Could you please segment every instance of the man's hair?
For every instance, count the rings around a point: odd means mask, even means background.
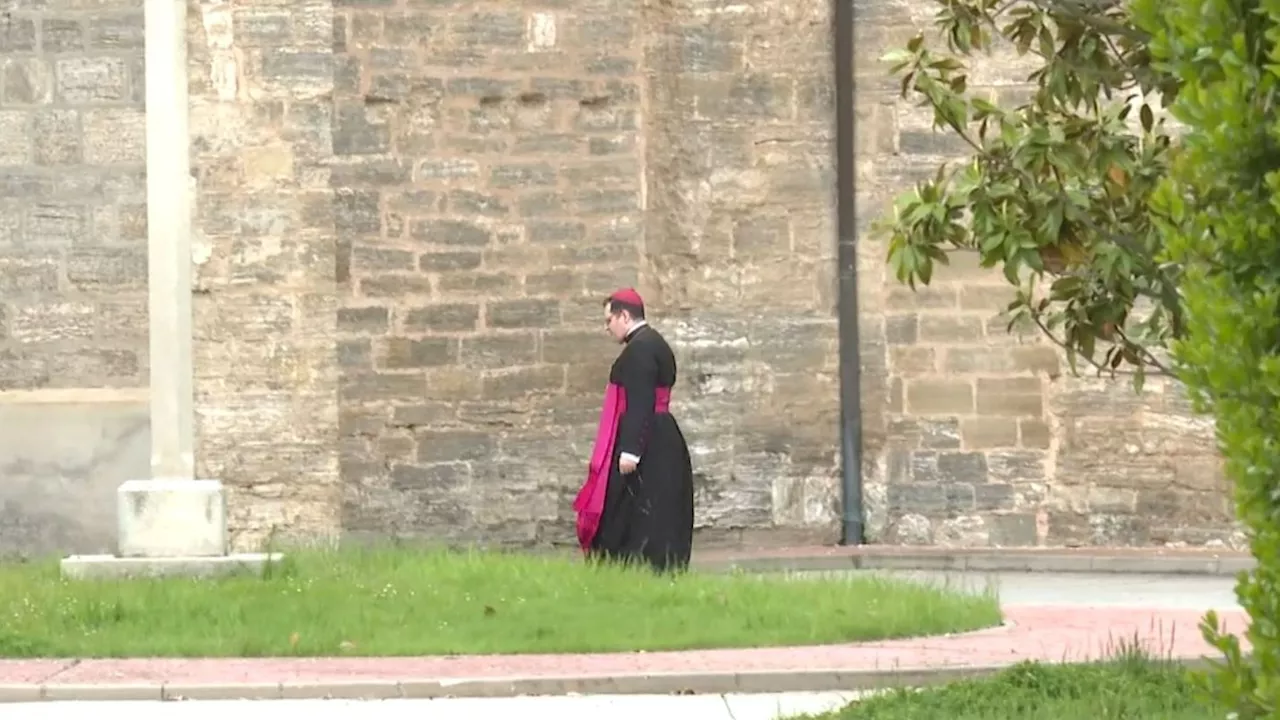
[[[624,302],[611,298],[607,298],[604,303],[608,307],[611,314],[616,314],[625,310],[634,320],[643,320],[645,316],[644,306]]]

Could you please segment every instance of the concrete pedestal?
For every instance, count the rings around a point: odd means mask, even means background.
[[[268,563],[279,562],[284,556],[277,553],[243,553],[218,556],[190,557],[131,558],[108,555],[75,555],[64,558],[61,562],[61,572],[64,578],[80,580],[155,578],[164,577],[211,578],[239,574],[260,575]]]
[[[129,558],[164,558],[220,556],[226,554],[226,504],[222,484],[216,480],[150,479],[127,481],[117,490],[118,555]]]
[[[280,559],[281,555],[261,553],[227,555],[225,493],[222,484],[215,480],[152,479],[128,481],[120,486],[117,496],[119,547],[117,555],[69,556],[62,561],[62,574],[68,578],[86,579],[177,576],[208,577],[238,573],[260,573],[266,564]]]

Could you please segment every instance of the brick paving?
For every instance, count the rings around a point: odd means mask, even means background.
[[[447,679],[596,677],[625,675],[773,672],[911,670],[1000,665],[1026,660],[1058,662],[1101,658],[1120,641],[1138,640],[1158,654],[1183,658],[1200,657],[1210,652],[1197,631],[1202,612],[1182,610],[1117,608],[1008,607],[1005,614],[1012,625],[959,635],[815,647],[602,654],[391,658],[134,659],[0,661],[0,685],[221,685],[277,683],[348,683],[361,680],[396,682]],[[1222,614],[1229,629],[1238,633],[1245,626],[1244,614],[1235,611]]]

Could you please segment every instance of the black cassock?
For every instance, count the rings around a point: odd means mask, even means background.
[[[603,509],[598,530],[591,546],[596,556],[624,562],[644,561],[658,571],[686,569],[691,553],[694,516],[693,474],[688,447],[676,419],[663,407],[677,376],[676,360],[669,345],[658,331],[645,324],[631,332],[611,369],[610,382],[622,388],[627,406],[619,421]],[[625,452],[640,458],[637,470],[625,476],[619,472],[619,458]]]

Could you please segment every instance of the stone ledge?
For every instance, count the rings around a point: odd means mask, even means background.
[[[1119,548],[1093,549],[952,549],[891,546],[795,548],[772,550],[708,551],[695,556],[694,567],[706,571],[792,572],[858,570],[922,570],[988,572],[1058,572],[1202,575],[1232,576],[1253,569],[1256,561],[1249,553],[1211,550]]]
[[[378,680],[266,683],[186,684],[155,683],[110,685],[60,684],[0,685],[0,703],[55,701],[132,701],[328,699],[369,700],[457,698],[491,698],[562,695],[745,694],[800,692],[865,691],[928,686],[993,675],[1016,664],[1004,663],[979,666],[857,671],[829,670],[665,673],[556,677],[396,680]],[[1177,661],[1189,668],[1202,669],[1209,667],[1208,659],[1192,658]]]
[[[61,570],[64,577],[81,580],[130,578],[137,577],[171,577],[204,578],[218,577],[241,573],[260,574],[269,563],[277,563],[284,558],[281,553],[246,553],[217,556],[144,558],[140,557],[121,557],[110,555],[86,555],[70,556],[61,560]]]

